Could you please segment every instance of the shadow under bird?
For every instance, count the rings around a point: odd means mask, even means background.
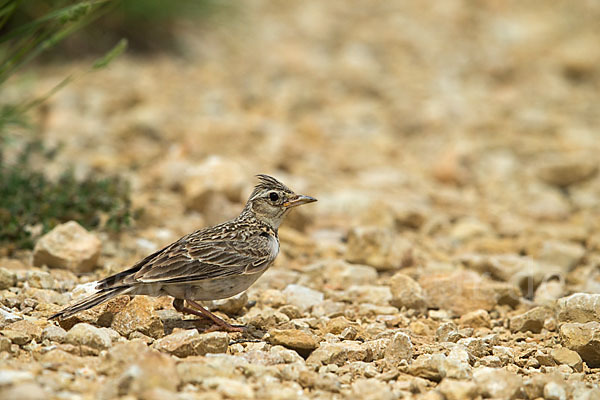
[[[201,229],[185,236],[140,261],[131,268],[98,281],[96,288],[96,293],[50,317],[62,319],[105,302],[119,295],[140,295],[159,296],[168,295],[174,297],[173,306],[177,311],[210,319],[215,324],[208,330],[243,331],[244,327],[231,325],[201,306],[197,301],[224,299],[245,291],[272,265],[279,251],[278,229],[287,213],[294,207],[316,201],[313,197],[297,194],[282,183],[270,176],[262,174],[257,176],[259,180],[240,215],[232,220],[214,226]]]

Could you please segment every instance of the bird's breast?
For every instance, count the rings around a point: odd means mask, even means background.
[[[268,236],[268,245],[270,256],[270,257],[273,261],[279,253],[279,241],[275,236],[269,235]]]

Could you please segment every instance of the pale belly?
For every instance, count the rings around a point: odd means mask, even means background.
[[[175,284],[162,286],[161,290],[162,294],[166,294],[181,299],[187,299],[200,301],[209,300],[214,300],[228,298],[236,295],[248,289],[264,272],[264,270],[253,274],[245,274],[207,280],[185,284]]]

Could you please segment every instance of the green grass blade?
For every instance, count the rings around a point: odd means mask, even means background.
[[[11,3],[10,4],[7,0],[4,5],[0,6],[0,29],[4,26],[10,17],[14,12],[17,8],[19,1],[15,1]]]
[[[127,47],[128,43],[127,39],[123,38],[108,52],[104,56],[99,59],[95,61],[92,67],[94,69],[98,69],[102,68],[106,66],[125,51]]]
[[[96,8],[94,12],[88,13],[76,21],[68,24],[63,28],[47,36],[41,36],[43,40],[34,40],[34,45],[29,44],[21,45],[23,48],[17,49],[17,54],[12,54],[7,57],[8,61],[4,63],[0,68],[0,85],[16,70],[31,61],[45,51],[54,46],[71,34],[87,25],[93,21],[111,10],[119,2],[112,2],[109,6]],[[107,3],[103,0],[102,3]]]
[[[50,22],[57,21],[62,25],[74,22],[88,15],[93,14],[96,9],[111,2],[111,0],[94,0],[92,1],[85,1],[53,11],[35,20],[25,24],[0,37],[0,43],[2,43],[28,33],[41,27]]]

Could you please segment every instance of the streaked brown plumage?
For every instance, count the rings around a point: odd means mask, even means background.
[[[313,197],[294,194],[292,190],[274,178],[266,175],[258,175],[259,183],[254,189],[240,215],[234,219],[215,226],[201,229],[183,237],[170,245],[148,256],[129,269],[99,281],[96,287],[97,292],[84,300],[62,310],[49,318],[64,318],[102,303],[118,295],[147,295],[156,296],[169,295],[175,298],[173,304],[178,311],[210,318],[218,329],[237,331],[241,329],[230,325],[199,305],[196,301],[221,299],[233,296],[245,290],[259,278],[273,262],[279,252],[279,242],[277,231],[282,220],[292,207],[316,201]],[[193,307],[184,307],[184,300]]]

